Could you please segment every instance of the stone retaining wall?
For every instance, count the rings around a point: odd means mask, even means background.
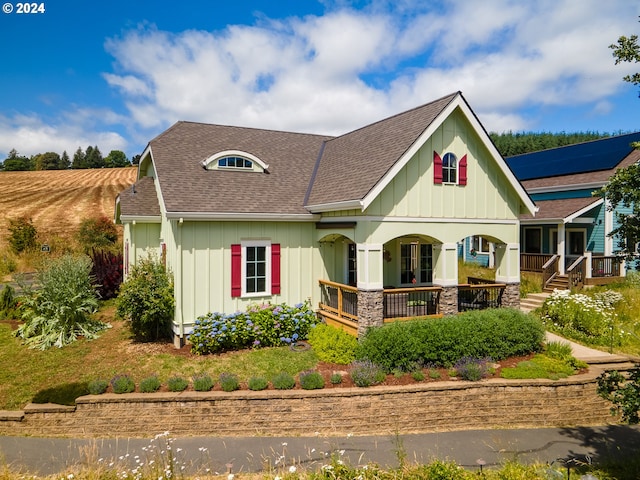
[[[29,404],[24,411],[8,415],[0,411],[0,435],[68,436],[73,437],[107,437],[111,436],[148,437],[167,431],[176,436],[247,436],[312,435],[317,432],[324,436],[360,435],[429,432],[487,428],[562,427],[616,423],[609,411],[610,405],[596,395],[596,378],[600,371],[592,367],[589,373],[558,381],[542,380],[521,381],[494,379],[478,382],[449,381],[417,384],[399,387],[343,388],[310,391],[298,390],[279,391],[193,392],[86,396],[78,399],[76,407]]]

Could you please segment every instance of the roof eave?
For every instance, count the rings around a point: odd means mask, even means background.
[[[329,212],[333,211],[356,210],[364,211],[363,200],[349,200],[345,201],[335,202],[320,204],[304,206],[313,214],[318,213]]]
[[[199,221],[265,221],[276,222],[280,221],[287,222],[315,222],[320,218],[319,215],[309,214],[268,213],[245,213],[231,212],[227,213],[217,212],[179,212],[167,212],[166,217],[168,220]]]

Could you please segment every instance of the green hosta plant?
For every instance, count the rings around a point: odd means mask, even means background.
[[[87,339],[93,339],[109,325],[92,319],[90,315],[98,309],[98,299],[90,276],[91,262],[87,256],[76,257],[67,255],[49,262],[44,269],[37,274],[37,283],[39,288],[28,291],[22,307],[24,324],[17,329],[16,335],[24,340],[29,347],[43,350],[53,346],[62,347],[76,340],[81,336]]]

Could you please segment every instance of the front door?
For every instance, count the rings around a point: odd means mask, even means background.
[[[566,255],[566,261],[565,263],[567,267],[571,265],[576,259],[584,254],[585,248],[585,230],[567,230],[567,239],[565,251]]]

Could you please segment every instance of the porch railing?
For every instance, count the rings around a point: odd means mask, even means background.
[[[439,315],[439,311],[440,296],[442,289],[441,287],[409,287],[411,288],[383,289],[383,316],[385,322],[418,317],[425,316]]]
[[[489,283],[479,283],[475,284],[464,284],[458,285],[458,311],[461,312],[471,310],[480,310],[490,308],[497,308],[502,306],[502,299],[506,286],[505,284]]]
[[[619,258],[614,256],[592,256],[591,261],[591,265],[592,277],[617,277],[621,275],[621,263]]]
[[[551,254],[546,254],[524,253],[520,253],[520,267],[521,271],[540,272],[543,270],[543,266],[555,255]]]
[[[358,316],[358,293],[357,288],[334,282],[320,279],[321,299],[319,307],[322,315],[328,322],[357,336]]]
[[[559,257],[558,255],[554,255],[546,261],[542,266],[543,280],[542,278],[543,287],[546,287],[551,280],[558,274],[558,269]]]
[[[580,256],[568,267],[567,272],[568,280],[570,288],[581,289],[584,284],[586,276],[586,259],[584,256]]]

